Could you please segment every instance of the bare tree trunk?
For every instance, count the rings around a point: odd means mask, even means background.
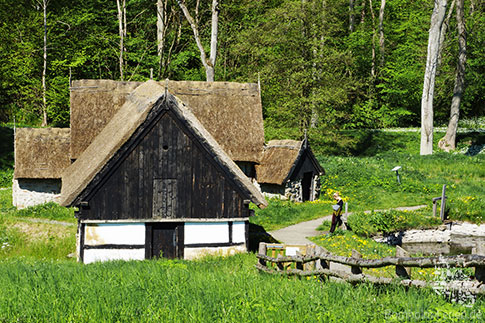
[[[123,81],[124,79],[124,58],[123,60],[124,54],[124,40],[126,33],[126,5],[125,0],[116,0],[118,13],[119,32],[120,42],[119,66],[120,70],[120,80]]]
[[[449,27],[449,22],[451,18],[455,4],[455,0],[453,0],[449,8],[448,13],[442,27],[442,31],[440,40],[440,44],[438,56],[438,69],[440,65],[441,66],[442,57],[442,53],[444,45],[446,35],[448,27]],[[439,71],[436,72],[439,74]]]
[[[433,150],[433,103],[435,79],[437,67],[439,49],[443,22],[445,17],[446,12],[447,0],[435,0],[433,12],[431,18],[429,33],[426,68],[424,78],[422,99],[421,102],[421,133],[420,154],[425,155],[432,154]]]
[[[163,51],[165,42],[165,30],[167,13],[166,10],[167,1],[159,0],[157,0],[157,51],[161,61],[163,55]]]
[[[354,32],[355,19],[354,12],[354,0],[349,0],[349,30],[351,33]]]
[[[47,114],[46,91],[46,82],[47,60],[47,14],[46,10],[48,5],[48,0],[44,0],[41,4],[43,11],[44,34],[43,41],[44,41],[43,46],[43,63],[42,82],[43,102],[42,109],[43,117],[42,126],[47,126]]]
[[[360,22],[362,25],[365,21],[365,12],[366,0],[363,0],[362,3],[361,18]]]
[[[380,64],[381,68],[383,66],[385,61],[384,58],[385,51],[385,47],[384,40],[385,42],[383,26],[384,17],[384,13],[386,2],[386,0],[381,0],[381,5],[379,13],[379,35],[380,59]]]
[[[369,0],[369,4],[370,8],[369,9],[371,13],[372,21],[372,27],[373,31],[372,36],[372,56],[371,75],[374,80],[376,74],[375,69],[375,64],[376,66],[375,59],[376,54],[375,51],[375,39],[376,35],[375,22],[375,15],[373,9],[373,5],[372,0]]]
[[[466,50],[466,30],[464,18],[464,0],[458,0],[456,7],[456,14],[458,34],[459,54],[457,64],[456,76],[452,101],[450,109],[450,119],[446,134],[438,143],[439,148],[448,152],[456,148],[456,136],[460,111],[461,100],[465,87]]]
[[[206,58],[206,54],[201,41],[198,29],[198,26],[190,14],[187,8],[182,0],[176,0],[190,25],[192,29],[197,46],[200,52],[201,60],[206,72],[206,81],[210,82],[214,82],[215,66],[217,55],[217,48],[218,26],[218,15],[219,13],[218,0],[213,0],[212,3],[211,33],[210,54],[209,59]]]

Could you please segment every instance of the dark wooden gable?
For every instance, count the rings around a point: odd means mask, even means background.
[[[139,219],[225,218],[247,217],[249,213],[248,206],[244,202],[245,196],[208,151],[199,141],[187,124],[170,107],[169,103],[157,103],[150,113],[146,120],[96,176],[76,200],[74,204],[80,207],[79,217],[83,219],[106,220]]]
[[[302,150],[296,161],[296,162],[289,175],[289,179],[294,180],[299,178],[303,178],[304,174],[310,172],[316,175],[323,175],[324,171],[316,159],[311,150],[308,146],[301,149]]]

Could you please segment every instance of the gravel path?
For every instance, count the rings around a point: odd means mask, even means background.
[[[322,222],[326,220],[331,220],[331,215],[330,215],[313,220],[302,222],[297,224],[286,227],[279,230],[267,232],[277,240],[284,244],[315,244],[306,238],[319,235],[323,232],[315,230]],[[417,205],[419,206],[403,207],[392,208],[398,210],[415,210],[420,209],[426,207],[426,205]],[[365,213],[369,213],[372,211],[365,211]],[[352,212],[349,212],[348,215],[352,214]],[[384,211],[382,210],[374,210],[377,211]]]

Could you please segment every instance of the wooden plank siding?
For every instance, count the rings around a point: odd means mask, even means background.
[[[157,116],[150,118],[142,125],[98,174],[82,195],[82,201],[87,202],[89,206],[80,210],[80,219],[107,220],[136,219],[156,219],[183,218],[243,218],[249,216],[248,206],[244,204],[244,196],[234,182],[226,176],[222,168],[199,142],[189,129],[171,110],[164,110]]]

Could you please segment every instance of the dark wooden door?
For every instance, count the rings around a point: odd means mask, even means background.
[[[162,257],[171,259],[179,257],[183,257],[183,223],[172,223],[147,223],[147,229],[146,258],[158,258]]]
[[[311,172],[305,172],[303,176],[302,183],[302,199],[303,201],[307,201],[310,200],[311,196],[311,192],[312,182],[313,173]]]

